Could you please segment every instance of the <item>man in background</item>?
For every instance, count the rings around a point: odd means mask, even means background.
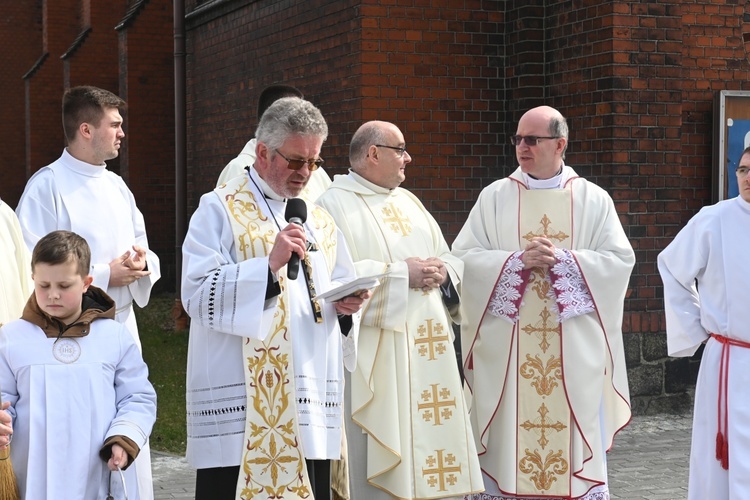
[[[229,162],[222,171],[217,182],[217,187],[228,182],[231,178],[246,174],[246,169],[255,163],[257,141],[255,137],[248,141],[238,156]],[[262,91],[258,101],[257,113],[256,117],[259,121],[267,108],[277,100],[284,97],[293,97],[304,98],[303,92],[292,86],[279,84],[267,87]],[[307,184],[299,196],[313,203],[317,197],[324,192],[332,181],[324,169],[321,167],[312,172]]]

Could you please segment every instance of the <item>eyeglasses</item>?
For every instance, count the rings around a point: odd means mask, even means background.
[[[750,167],[746,167],[742,166],[736,169],[736,173],[739,178],[743,178],[748,176],[748,174],[750,171]]]
[[[405,147],[397,147],[385,145],[381,145],[375,144],[376,147],[381,147],[391,149],[395,151],[396,151],[396,156],[400,158],[403,157],[404,154],[408,154]]]
[[[295,171],[302,169],[306,164],[311,172],[316,170],[323,165],[324,161],[322,158],[300,159],[290,159],[284,156],[279,150],[275,150],[282,158],[288,162],[288,169]]]
[[[533,146],[537,145],[538,141],[544,139],[559,139],[559,136],[536,136],[530,135],[528,136],[514,135],[510,137],[510,142],[515,146],[519,146],[523,140],[528,146]]]

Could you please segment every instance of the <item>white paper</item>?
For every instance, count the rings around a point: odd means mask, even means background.
[[[388,274],[380,274],[376,275],[368,276],[358,278],[352,281],[323,293],[317,295],[316,300],[325,300],[331,302],[335,302],[345,297],[353,294],[359,291],[366,290],[370,290],[376,287],[380,284],[380,278],[384,277]]]

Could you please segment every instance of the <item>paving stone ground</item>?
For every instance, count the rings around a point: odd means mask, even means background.
[[[661,415],[657,416],[638,416],[616,437],[614,446],[608,457],[611,500],[684,500],[687,496],[689,449],[692,420],[690,415]],[[195,471],[189,467],[185,458],[152,451],[155,500],[185,500],[194,498]]]

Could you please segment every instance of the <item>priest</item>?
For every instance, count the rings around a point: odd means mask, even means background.
[[[331,213],[347,239],[359,276],[386,274],[363,313],[358,346],[358,363],[348,384],[347,415],[357,425],[348,425],[349,459],[351,478],[351,499],[430,499],[459,497],[482,490],[481,474],[471,431],[454,348],[453,325],[458,316],[463,263],[451,254],[438,224],[415,196],[399,186],[406,179],[406,169],[412,158],[407,151],[403,134],[395,124],[379,121],[364,123],[355,133],[350,144],[350,173],[345,176],[336,176],[331,186],[316,202]]]
[[[471,419],[487,491],[476,499],[573,499],[596,500],[608,497],[606,451],[612,446],[614,435],[627,424],[631,416],[622,337],[623,304],[635,256],[617,216],[612,199],[604,190],[578,176],[563,160],[568,143],[568,128],[564,117],[554,108],[541,106],[524,113],[518,124],[516,134],[511,137],[519,167],[509,176],[484,188],[451,249],[464,262],[466,287],[462,296],[462,350],[467,387],[471,393]]]
[[[320,151],[329,129],[319,110],[303,98],[289,97],[276,100],[262,116],[257,131],[257,158],[246,176],[236,177],[203,196],[192,217],[183,247],[182,300],[191,319],[187,374],[187,459],[197,470],[195,500],[264,499],[327,499],[331,496],[330,461],[341,458],[344,364],[351,370],[356,357],[357,313],[370,292],[357,293],[333,302],[319,300],[317,295],[357,278],[345,240],[328,212],[298,197],[321,162]]]

